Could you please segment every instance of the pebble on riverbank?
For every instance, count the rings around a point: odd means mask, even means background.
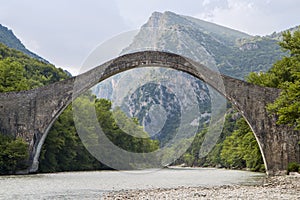
[[[260,185],[251,185],[247,186],[239,185],[230,186],[208,187],[182,187],[166,189],[156,188],[158,189],[138,190],[124,190],[117,192],[108,193],[102,198],[107,200],[110,199],[118,200],[127,199],[139,199],[143,200],[160,199],[201,199],[264,199],[286,199],[291,200],[295,199],[300,199],[300,174],[292,174],[294,175],[273,177],[266,178],[264,182]]]

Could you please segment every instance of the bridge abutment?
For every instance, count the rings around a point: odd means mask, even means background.
[[[296,162],[300,163],[300,148],[299,144],[300,138],[300,131],[297,131],[286,125],[278,125],[276,122],[277,119],[275,115],[271,114],[267,111],[267,105],[274,102],[280,93],[280,89],[272,88],[262,87],[228,77],[224,77],[228,81],[224,81],[227,97],[243,116],[251,128],[256,138],[262,154],[266,169],[267,174],[272,175],[280,175],[287,174],[287,167],[290,162]]]

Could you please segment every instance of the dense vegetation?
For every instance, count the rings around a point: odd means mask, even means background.
[[[230,110],[232,111],[227,114],[223,130],[219,139],[216,145],[208,155],[204,157],[199,157],[199,151],[202,143],[208,131],[205,128],[201,133],[197,134],[191,146],[188,150],[180,159],[175,162],[175,164],[181,164],[183,163],[188,166],[204,166],[223,167],[235,169],[242,169],[246,168],[255,171],[264,171],[264,167],[262,157],[256,140],[253,133],[248,125],[244,119],[237,113],[231,109]]]
[[[84,170],[107,169],[108,167],[104,165],[91,156],[89,152],[85,148],[82,143],[90,149],[101,149],[97,145],[101,145],[101,141],[96,132],[92,131],[94,128],[91,124],[78,124],[77,127],[82,132],[86,132],[85,137],[79,138],[74,125],[73,114],[70,105],[54,124],[44,144],[40,160],[40,172],[72,171],[77,170]],[[85,117],[89,116],[86,112],[90,112],[88,108],[91,106],[95,106],[98,121],[103,131],[112,142],[119,147],[128,151],[135,152],[151,152],[160,147],[158,141],[149,139],[149,137],[137,123],[137,119],[130,119],[118,108],[111,112],[111,102],[104,99],[97,99],[93,96],[89,95],[81,97],[76,100],[75,106],[80,106],[80,114]],[[124,132],[134,132],[143,138],[134,137]],[[112,158],[116,162],[121,161],[121,158]],[[86,119],[83,121],[90,121],[92,120]],[[115,156],[115,154],[110,154]]]
[[[68,76],[61,68],[57,68],[53,65],[42,62],[32,58],[26,55],[19,51],[10,48],[0,43],[0,92],[5,92],[16,91],[27,90],[43,86],[44,85],[49,84],[68,78]]]
[[[74,124],[72,110],[70,105],[58,119],[54,124],[49,133],[43,147],[40,158],[40,163],[39,172],[51,172],[73,170],[83,170],[100,169],[105,167],[87,152],[76,132]]]
[[[12,174],[22,169],[26,169],[28,166],[27,167],[28,153],[28,144],[24,142],[21,138],[14,139],[13,137],[7,136],[0,133],[0,174]]]

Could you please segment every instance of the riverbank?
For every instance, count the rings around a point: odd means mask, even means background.
[[[265,179],[261,184],[257,185],[238,185],[206,187],[181,187],[169,189],[159,189],[137,190],[122,190],[117,192],[107,193],[102,199],[116,199],[120,200],[125,199],[189,199],[261,199],[287,199],[291,200],[296,199],[300,199],[300,174],[294,174],[292,175],[286,176],[270,177]]]

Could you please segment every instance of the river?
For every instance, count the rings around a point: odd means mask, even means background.
[[[59,173],[9,176],[0,176],[0,199],[101,199],[102,193],[127,189],[141,189],[164,188],[171,188],[183,186],[189,187],[198,186],[204,186],[208,187],[212,186],[229,185],[261,184],[266,174],[234,170],[217,169],[207,168],[173,168],[169,169],[154,170],[138,171],[100,171]]]

